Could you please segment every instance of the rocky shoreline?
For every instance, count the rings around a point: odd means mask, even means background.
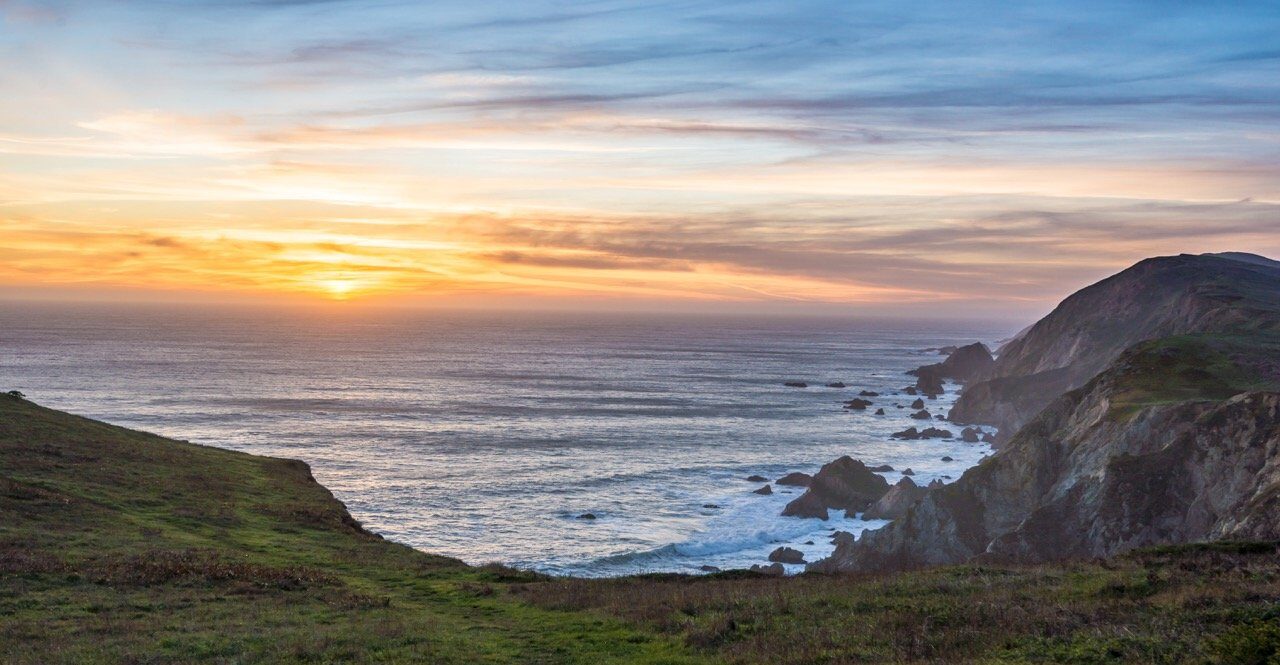
[[[957,435],[962,443],[990,443],[995,451],[953,483],[934,481],[921,488],[907,469],[893,486],[861,461],[842,456],[815,474],[805,494],[786,505],[783,516],[829,519],[832,511],[844,510],[846,518],[889,519],[887,526],[840,539],[832,556],[805,566],[817,572],[868,572],[973,562],[1039,563],[1069,558],[1107,557],[1145,546],[1225,539],[1280,539],[1280,392],[1280,262],[1248,254],[1230,253],[1150,258],[1068,297],[1051,313],[1001,346],[995,355],[980,343],[944,348],[946,359],[909,371],[917,380],[898,394],[924,396],[899,407],[920,423],[889,435],[899,441],[953,440],[958,433],[936,422],[964,425]],[[949,380],[966,386],[947,415],[934,414],[927,401],[944,393]],[[845,403],[846,410],[866,411],[876,404],[862,397]]]
[[[746,478],[749,482],[765,484],[751,492],[764,495],[773,494],[773,486],[805,488],[803,494],[787,503],[779,517],[833,521],[839,519],[869,521],[901,519],[931,492],[946,485],[941,477],[920,485],[911,478],[916,474],[910,467],[898,471],[886,463],[874,466],[846,455],[832,461],[813,474],[792,471],[772,480],[756,473]],[[844,409],[877,417],[886,415],[886,408],[898,410],[915,420],[947,421],[947,415],[930,413],[930,402],[989,371],[995,360],[986,344],[976,343],[922,350],[946,355],[942,362],[924,365],[905,373],[916,378],[916,382],[891,391],[859,390],[858,397],[842,402]],[[913,427],[889,434],[891,440],[912,441],[947,439],[973,444],[991,444],[995,439],[994,430],[978,426],[965,426],[957,432],[937,426]],[[768,575],[784,575],[787,571],[785,565],[812,565],[801,551],[781,543],[768,555],[767,562],[750,566],[751,571]],[[856,535],[832,526],[829,538],[834,546],[856,541]],[[786,387],[809,387],[808,381],[791,380],[784,383]],[[844,382],[827,382],[827,388],[848,388]],[[719,572],[719,568],[704,565],[703,572]],[[898,474],[897,482],[890,482],[885,474]],[[941,461],[952,462],[951,456],[942,456]]]
[[[1227,253],[1150,258],[1068,297],[1054,311],[1004,345],[991,363],[972,351],[916,371],[922,385],[948,374],[963,374],[970,382],[948,415],[950,420],[999,426],[997,452],[955,481],[928,492],[896,521],[838,545],[832,556],[807,568],[819,572],[868,572],[974,562],[1042,563],[1069,558],[1105,557],[1146,546],[1229,539],[1280,540],[1280,469],[1275,460],[1280,447],[1280,271],[1280,262],[1249,254]]]

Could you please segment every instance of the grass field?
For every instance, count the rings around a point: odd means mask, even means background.
[[[496,566],[476,568],[393,544],[362,530],[302,464],[178,442],[49,410],[15,397],[0,396],[0,660],[7,663],[336,662],[513,663],[1189,662],[1280,663],[1280,558],[1274,544],[1225,544],[1147,551],[1108,561],[1028,568],[956,567],[872,578],[811,576],[775,580],[737,572],[706,577],[648,576],[611,580],[549,579]]]

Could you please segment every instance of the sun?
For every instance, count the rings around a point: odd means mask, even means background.
[[[335,300],[347,300],[353,297],[359,290],[361,286],[357,280],[344,278],[336,278],[334,279],[328,279],[318,280],[314,283],[317,288],[328,297]]]

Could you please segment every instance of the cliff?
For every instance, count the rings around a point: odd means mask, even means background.
[[[1064,300],[1052,312],[1002,347],[995,363],[965,389],[948,416],[956,422],[999,426],[1001,444],[1061,393],[1080,387],[1108,366],[1127,348],[1146,340],[1191,333],[1280,331],[1280,262],[1246,253],[1163,256],[1145,260],[1119,273],[1079,291]]]
[[[1224,539],[1280,539],[1280,333],[1178,335],[1136,345],[1086,384],[1055,399],[993,455],[949,485],[933,490],[902,519],[837,548],[830,558],[811,567],[823,572],[883,570],[968,562],[1041,562],[1059,559],[1108,556],[1145,546]]]

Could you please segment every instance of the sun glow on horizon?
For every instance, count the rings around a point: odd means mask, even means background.
[[[332,300],[344,301],[355,297],[361,291],[361,284],[355,280],[338,278],[340,279],[325,279],[316,281],[315,284],[321,288],[328,296]]]

